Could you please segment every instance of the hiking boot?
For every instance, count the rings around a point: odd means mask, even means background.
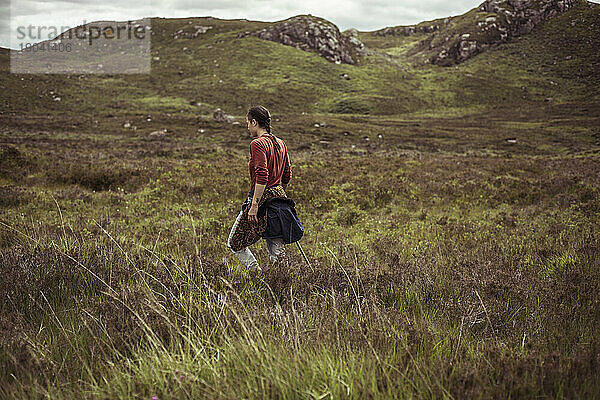
[[[261,272],[262,270],[257,262],[253,263],[248,266],[248,270],[251,272],[258,273],[256,272]]]
[[[289,267],[289,255],[284,250],[283,252],[276,257],[277,258],[271,257],[270,259],[273,266],[277,265]]]

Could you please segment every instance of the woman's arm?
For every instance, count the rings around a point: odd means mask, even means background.
[[[257,215],[259,202],[265,190],[266,184],[260,184],[256,183],[255,185],[253,198],[248,214],[248,219],[258,223]]]
[[[248,220],[258,222],[257,216],[258,208],[258,204],[264,192],[268,179],[269,174],[267,166],[267,160],[266,149],[257,140],[253,140],[250,145],[252,159],[254,166],[256,179],[255,183],[253,199],[248,213]]]

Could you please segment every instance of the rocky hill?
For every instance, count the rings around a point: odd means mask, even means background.
[[[441,28],[446,26],[453,18],[447,17],[448,18],[439,19],[431,21],[421,23],[416,25],[388,27],[378,30],[371,32],[375,36],[410,36],[418,34],[425,34],[432,33],[437,31]]]
[[[355,64],[359,61],[358,55],[364,53],[364,45],[352,33],[342,34],[336,25],[324,19],[308,15],[299,15],[279,22],[254,32],[247,31],[239,33],[236,37],[241,38],[251,35],[297,48],[306,51],[316,50],[317,54],[332,62],[338,63]]]
[[[438,20],[413,26],[402,26],[387,28],[373,32],[373,35],[403,35],[407,36],[419,33],[430,34],[411,50],[410,54],[422,59],[426,62],[444,66],[456,65],[494,46],[529,33],[539,24],[557,16],[580,2],[576,0],[487,0],[477,8],[461,16]]]

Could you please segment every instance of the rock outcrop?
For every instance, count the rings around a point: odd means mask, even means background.
[[[416,25],[404,26],[388,27],[372,32],[372,35],[377,36],[411,36],[417,34],[421,34],[432,33],[442,28],[447,25],[451,18],[444,18],[446,19],[432,21],[428,23],[423,23]]]
[[[485,11],[498,14],[500,21],[504,22],[508,30],[508,36],[517,36],[529,33],[539,23],[545,21],[567,10],[575,4],[575,0],[487,0],[480,7],[480,11]]]
[[[235,122],[235,118],[233,116],[226,114],[219,108],[213,113],[213,119],[218,122],[222,122],[233,123]]]
[[[431,63],[444,66],[456,65],[484,51],[492,46],[531,32],[535,26],[567,10],[575,4],[577,0],[487,0],[477,9],[485,15],[478,19],[467,29],[461,32],[449,32],[439,31],[437,35],[446,36],[443,41],[432,37],[428,38],[423,44],[429,43],[429,49],[435,52],[430,58]]]
[[[187,28],[181,29],[172,34],[174,39],[179,39],[183,38],[188,39],[193,39],[213,28],[212,26],[206,26],[196,25],[192,28]]]
[[[241,38],[252,35],[264,39],[280,43],[306,51],[315,51],[329,61],[337,63],[356,64],[359,60],[359,56],[364,53],[364,46],[357,36],[356,30],[350,30],[342,35],[336,25],[324,19],[310,15],[298,15],[271,25],[263,29],[252,32],[240,32],[236,38]]]

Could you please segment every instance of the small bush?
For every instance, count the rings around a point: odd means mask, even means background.
[[[6,145],[0,145],[0,176],[8,178],[14,181],[19,181],[29,173],[34,170],[35,164],[28,155],[24,154],[15,147]]]
[[[343,114],[368,114],[371,112],[369,103],[365,100],[360,98],[343,98],[334,103],[334,104],[331,108],[330,112],[334,113]]]
[[[89,189],[97,191],[113,190],[120,188],[130,190],[134,190],[146,183],[149,177],[149,172],[145,169],[126,166],[119,166],[87,163],[81,164],[72,163],[60,165],[47,172],[47,176],[50,181],[55,183],[76,184]]]
[[[355,224],[360,220],[364,213],[363,211],[353,204],[348,204],[339,209],[337,213],[335,218],[338,223],[343,226],[351,226]]]
[[[31,193],[27,190],[23,188],[19,187],[11,186],[0,186],[0,208],[11,207],[26,203],[31,200]]]

